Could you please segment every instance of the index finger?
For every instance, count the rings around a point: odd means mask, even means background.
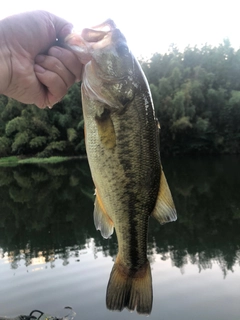
[[[51,47],[48,52],[48,55],[52,56],[60,60],[69,71],[76,77],[76,81],[80,81],[82,77],[83,66],[75,54],[67,49],[61,47],[55,46],[53,47]]]

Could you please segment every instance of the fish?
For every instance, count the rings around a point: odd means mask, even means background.
[[[159,137],[160,126],[155,114],[153,103],[149,86],[140,64],[131,52],[129,48],[125,37],[111,19],[95,27],[83,29],[82,34],[72,33],[65,39],[67,47],[74,51],[84,66],[82,78],[81,92],[84,122],[86,150],[92,177],[95,187],[94,222],[96,227],[106,239],[112,235],[115,228],[118,244],[118,252],[109,279],[106,295],[106,305],[108,309],[122,311],[125,307],[131,311],[135,310],[140,314],[150,314],[152,309],[153,295],[151,269],[147,254],[148,221],[151,215],[162,224],[177,220],[177,215],[172,196],[161,163]]]

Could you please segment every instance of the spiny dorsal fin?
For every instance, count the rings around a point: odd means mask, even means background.
[[[108,238],[112,235],[114,227],[113,224],[112,220],[109,217],[105,210],[102,202],[96,190],[96,196],[94,206],[94,221],[96,229],[100,231],[103,237],[107,239]]]
[[[153,218],[154,217],[162,224],[169,222],[177,220],[177,216],[175,207],[169,187],[165,176],[163,170],[161,170],[161,174],[160,187],[155,207],[152,213]]]

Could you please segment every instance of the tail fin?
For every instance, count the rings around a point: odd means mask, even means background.
[[[150,265],[148,261],[146,263],[141,269],[135,272],[131,272],[121,265],[116,261],[111,272],[108,284],[106,298],[106,304],[108,309],[113,310],[117,310],[122,311],[126,306],[130,311],[135,310],[140,314],[150,314],[152,309],[152,302],[153,298],[152,289],[152,281]]]

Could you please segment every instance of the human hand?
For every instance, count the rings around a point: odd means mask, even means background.
[[[50,13],[43,11],[35,11],[8,17],[0,22],[0,93],[27,104],[35,104],[41,108],[48,106],[52,106],[62,98],[66,94],[69,87],[76,81],[81,80],[82,65],[74,53],[64,48],[58,46],[56,39],[63,40],[71,31],[72,25],[66,21]]]

